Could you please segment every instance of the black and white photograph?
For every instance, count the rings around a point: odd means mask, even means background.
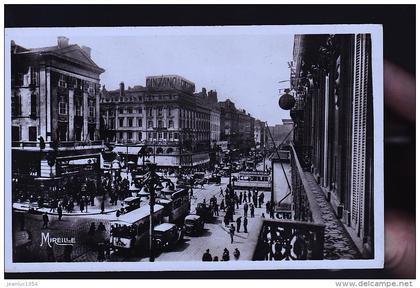
[[[127,27],[9,28],[5,29],[6,93],[6,159],[5,222],[6,272],[83,271],[214,270],[348,268],[382,268],[384,260],[383,175],[383,106],[382,29],[381,25],[263,26],[247,26],[181,27]]]

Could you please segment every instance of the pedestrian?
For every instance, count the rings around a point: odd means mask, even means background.
[[[248,233],[247,228],[248,220],[246,216],[244,216],[243,224],[244,228],[244,232],[247,233]]]
[[[221,210],[225,211],[225,203],[223,198],[221,201],[220,207],[220,211]]]
[[[219,204],[215,203],[214,206],[215,215],[218,216],[219,216]]]
[[[226,248],[225,248],[223,253],[222,260],[225,261],[229,261],[230,259],[229,250]]]
[[[105,201],[106,200],[102,199],[101,204],[101,214],[104,214],[105,208]]]
[[[250,206],[250,210],[251,218],[253,218],[255,216],[254,213],[255,208],[253,204],[251,202]]]
[[[264,195],[264,193],[261,193],[258,199],[259,204],[259,208],[261,208],[261,206],[264,200],[263,201]]]
[[[239,234],[240,230],[241,222],[241,217],[238,217],[236,221],[237,225],[237,231]]]
[[[223,190],[221,187],[220,190],[219,196],[220,196],[224,197]]]
[[[62,220],[63,212],[61,205],[59,205],[57,209],[58,217],[59,221],[61,221]]]
[[[104,224],[102,223],[104,222],[100,222],[100,224],[98,226],[97,231],[102,231],[100,232],[106,231],[106,228]]]
[[[46,211],[43,215],[43,227],[41,228],[45,229],[49,229],[48,228],[49,219],[47,214]]]
[[[84,206],[85,202],[84,199],[81,199],[80,204],[80,212],[83,212],[84,210]]]
[[[271,203],[272,202],[268,201],[266,203],[266,212],[268,215],[271,208]]]
[[[224,217],[224,223],[227,228],[229,225],[229,216],[226,214]]]
[[[243,196],[242,190],[239,195],[239,204],[243,205],[242,204]]]
[[[235,248],[233,255],[234,255],[235,260],[238,260],[240,256],[240,252],[238,248]]]
[[[231,224],[229,231],[230,236],[231,240],[231,243],[233,243],[233,239],[235,231],[235,228],[233,224]]]
[[[218,262],[219,260],[218,256],[214,256],[213,261],[214,262]]]
[[[243,207],[244,211],[244,216],[246,217],[247,216],[248,208],[248,203],[245,203]]]
[[[265,218],[265,214],[263,212],[261,216],[263,218]]]
[[[263,244],[264,260],[269,260],[270,255],[271,253],[270,254],[271,249],[270,244],[268,241],[269,240],[264,240]]]
[[[248,190],[248,202],[251,202],[251,199],[252,195],[250,190]]]
[[[209,249],[206,249],[206,252],[203,254],[202,259],[203,262],[211,262],[213,260],[212,256],[209,252]]]

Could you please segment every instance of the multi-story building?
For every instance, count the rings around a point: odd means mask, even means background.
[[[57,186],[68,180],[69,175],[77,175],[92,170],[92,165],[97,168],[99,164],[99,155],[101,147],[101,142],[96,142],[99,138],[100,123],[99,119],[99,106],[100,76],[105,70],[97,66],[91,58],[91,49],[84,46],[80,47],[76,44],[69,45],[69,38],[59,36],[57,46],[29,49],[16,45],[12,40],[11,47],[11,70],[12,162],[13,175],[16,184],[23,178],[27,186],[34,184],[37,188],[47,186]]]
[[[292,179],[298,180],[307,177],[314,177],[323,192],[355,243],[365,257],[373,257],[374,214],[373,205],[373,106],[371,40],[370,34],[357,34],[353,35],[295,35],[294,56],[295,70],[291,78],[293,89],[297,92],[295,105],[291,112],[291,117],[295,124],[292,156],[295,150],[297,156],[292,162]],[[293,193],[297,195],[311,192],[298,185],[294,189]],[[299,161],[304,173],[297,170],[294,161]]]
[[[230,99],[224,100],[226,101],[219,102],[220,112],[220,135],[221,141],[227,141],[229,146],[236,147],[239,143],[239,121],[238,123],[239,117],[235,105]]]
[[[101,113],[104,125],[103,136],[106,140],[117,144],[115,151],[125,154],[132,160],[137,160],[137,154],[141,147],[146,145],[149,153],[160,167],[195,167],[201,165],[207,165],[209,161],[210,137],[210,109],[207,103],[207,99],[194,95],[195,87],[194,83],[182,77],[175,75],[164,75],[162,76],[150,76],[146,78],[146,86],[134,86],[125,90],[124,83],[120,83],[120,89],[111,91],[103,90],[101,100]]]
[[[267,137],[266,128],[265,122],[262,121],[258,119],[255,119],[254,130],[254,141],[257,149],[261,149],[265,148],[266,142]]]
[[[283,122],[283,124],[277,124],[273,126],[268,126],[269,132],[269,138],[267,143],[269,147],[274,148],[274,144],[277,147],[282,144],[288,145],[293,138],[293,125]]]
[[[238,148],[239,146],[240,151],[244,153],[248,153],[249,152],[251,148],[255,147],[254,134],[255,118],[253,117],[243,109],[241,109],[237,111],[238,118],[239,144]]]

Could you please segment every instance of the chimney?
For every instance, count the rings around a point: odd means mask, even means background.
[[[86,46],[82,46],[81,49],[87,54],[90,59],[91,57],[91,48]]]
[[[125,88],[124,90],[124,82],[120,82],[120,96],[124,96],[125,93],[124,92]]]
[[[57,42],[58,48],[62,48],[67,47],[69,42],[69,38],[63,36],[59,36],[58,38],[57,36]]]

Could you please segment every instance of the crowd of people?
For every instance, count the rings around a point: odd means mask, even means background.
[[[226,261],[230,261],[230,253],[228,249],[226,248],[224,248],[221,259],[220,261],[218,256],[214,256],[214,258],[210,253],[210,249],[206,249],[206,252],[203,254],[202,259],[203,262],[209,262]],[[234,252],[233,253],[234,259],[237,260],[240,258],[240,252],[238,248],[235,248]]]

